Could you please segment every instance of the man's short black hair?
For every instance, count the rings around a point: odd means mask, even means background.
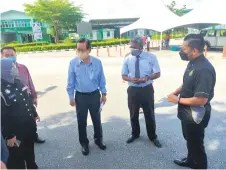
[[[14,47],[8,46],[4,46],[6,47],[1,48],[1,54],[2,54],[4,50],[14,50],[12,51],[16,52],[16,50]]]
[[[77,43],[86,43],[86,47],[87,49],[91,49],[91,41],[90,40],[85,38],[80,38],[82,39],[79,39]]]
[[[188,42],[188,46],[189,46],[193,49],[197,49],[198,51],[202,53],[204,51],[205,41],[203,37],[199,34],[190,34],[188,35],[184,38],[185,39],[183,40]]]

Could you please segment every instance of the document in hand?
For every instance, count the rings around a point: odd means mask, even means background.
[[[101,112],[104,105],[104,104],[105,103],[101,102],[99,110],[99,112]]]

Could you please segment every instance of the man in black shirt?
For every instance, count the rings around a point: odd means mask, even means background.
[[[216,81],[216,75],[215,70],[211,63],[204,57],[203,52],[205,42],[202,36],[197,34],[190,34],[184,38],[184,42],[180,54],[181,59],[189,62],[184,74],[182,86],[168,96],[168,101],[177,104],[178,102],[178,118],[181,120],[183,135],[187,143],[188,154],[187,157],[181,160],[174,160],[174,163],[180,166],[188,167],[196,169],[207,169],[207,158],[204,146],[204,133],[209,121],[210,117],[211,109],[210,102],[214,95],[214,88]]]

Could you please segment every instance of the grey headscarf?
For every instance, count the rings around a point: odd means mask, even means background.
[[[16,67],[13,67],[13,60],[5,58],[4,58],[0,60],[1,64],[1,79],[2,79],[10,83],[14,83],[15,77],[16,79],[18,75],[18,71]]]

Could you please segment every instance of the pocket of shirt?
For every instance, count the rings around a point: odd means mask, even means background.
[[[98,70],[94,68],[92,68],[89,73],[90,75],[90,79],[95,80],[98,78]]]

